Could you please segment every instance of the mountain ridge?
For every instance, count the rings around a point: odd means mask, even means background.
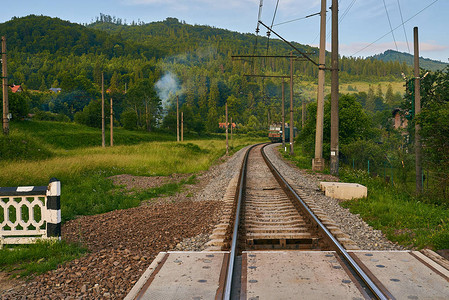
[[[403,52],[399,52],[394,50],[389,49],[382,53],[367,57],[367,59],[371,59],[380,60],[385,62],[394,61],[399,61],[400,63],[405,62],[408,66],[413,67],[414,65],[414,56],[411,54]],[[446,68],[449,64],[440,61],[427,58],[420,56],[419,60],[421,68],[432,71],[437,71]]]

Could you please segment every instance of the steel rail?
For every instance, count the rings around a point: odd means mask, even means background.
[[[337,250],[338,253],[342,255],[351,268],[357,273],[374,295],[377,299],[386,300],[389,299],[384,294],[374,283],[369,277],[360,267],[344,248],[339,242],[331,233],[308,206],[300,197],[292,187],[288,183],[274,166],[269,160],[264,151],[264,148],[268,145],[265,145],[261,151],[264,159],[274,174],[285,186],[292,194],[305,210],[309,213],[313,220],[331,241]]]
[[[239,187],[238,198],[235,216],[233,232],[232,241],[226,279],[226,284],[223,299],[227,300],[231,300],[232,280],[233,275],[235,259],[237,248],[237,240],[238,230],[240,218],[240,212],[243,195],[243,191],[245,186],[246,178],[246,172],[249,153],[252,149],[261,144],[257,144],[250,147],[247,151],[243,160],[242,167],[240,172],[239,181]]]

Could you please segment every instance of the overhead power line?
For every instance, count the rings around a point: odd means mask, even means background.
[[[383,0],[383,2],[386,13],[390,28],[391,32],[395,45],[397,51],[399,52],[399,51],[395,37],[391,22],[388,11],[385,1],[386,0]]]
[[[404,23],[402,11],[400,4],[400,1],[398,0],[397,1],[400,13],[401,19],[402,24],[405,37],[407,45],[408,51],[408,53],[411,53],[407,35]]]
[[[405,24],[414,18],[428,8],[440,0],[434,0],[434,1],[419,11],[404,22],[393,29],[392,30],[392,31],[388,32],[377,39],[373,42],[359,50],[350,56],[354,56],[364,50],[370,47],[377,42],[392,32]]]

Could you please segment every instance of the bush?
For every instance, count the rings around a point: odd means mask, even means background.
[[[41,121],[47,121],[66,122],[70,122],[70,118],[67,116],[63,114],[59,114],[45,111],[41,111],[40,110],[36,111],[33,117],[34,120]]]
[[[125,110],[121,115],[121,122],[124,128],[128,130],[136,130],[137,128],[137,116],[135,112],[130,110]]]

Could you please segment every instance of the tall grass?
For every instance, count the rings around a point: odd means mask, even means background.
[[[131,145],[120,145],[112,147],[85,147],[91,143],[88,136],[84,139],[80,137],[91,132],[96,134],[100,130],[69,123],[47,122],[21,122],[16,124],[14,135],[35,140],[35,145],[51,150],[49,156],[31,160],[10,159],[1,161],[0,166],[0,186],[47,185],[50,178],[57,177],[62,183],[61,204],[63,222],[79,215],[102,213],[116,209],[135,207],[143,200],[147,200],[162,194],[170,194],[180,190],[184,182],[172,185],[167,185],[132,194],[119,192],[108,177],[121,174],[129,174],[139,176],[166,176],[174,173],[193,174],[207,169],[221,156],[225,154],[225,142],[220,139],[194,140],[182,143],[158,141],[148,143],[148,139],[156,139],[157,135],[140,132],[136,133],[132,132],[122,131],[125,136],[124,140]],[[234,138],[232,150],[236,150],[242,146],[260,141],[256,139],[244,139]],[[143,136],[139,144],[135,144],[135,136]],[[79,140],[66,143],[64,139],[75,139]],[[60,134],[66,133],[65,137],[55,138]],[[49,140],[44,138],[48,135],[54,138]],[[29,151],[34,152],[37,150],[30,147]],[[163,140],[167,135],[161,135]]]
[[[406,192],[394,186],[387,184],[380,178],[372,178],[364,171],[356,171],[348,169],[344,169],[341,173],[340,180],[351,182],[357,182],[366,185],[368,189],[368,196],[367,198],[343,202],[342,206],[349,208],[351,212],[359,214],[368,223],[375,228],[383,231],[390,240],[397,242],[405,246],[419,248],[430,247],[434,249],[449,249],[449,210],[444,207],[421,202],[419,199],[411,196]]]

